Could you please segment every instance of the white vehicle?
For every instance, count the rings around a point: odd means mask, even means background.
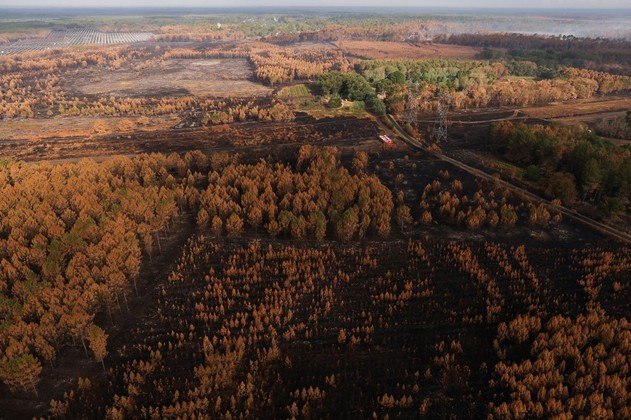
[[[379,137],[382,141],[385,144],[391,146],[389,145],[394,145],[394,143],[392,139],[391,139],[386,135],[379,135]]]

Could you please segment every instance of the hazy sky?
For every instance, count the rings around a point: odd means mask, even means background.
[[[391,0],[387,2],[380,0],[0,0],[0,6],[52,7],[224,7],[299,6],[359,6],[394,7],[398,6],[411,7],[493,7],[534,8],[631,8],[631,0],[502,0],[477,0],[473,2],[464,0]]]

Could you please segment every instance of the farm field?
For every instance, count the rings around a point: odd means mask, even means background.
[[[0,55],[5,54],[16,54],[36,51],[47,50],[90,45],[107,45],[124,44],[147,41],[154,35],[148,32],[102,32],[94,30],[87,30],[53,30],[45,38],[40,38],[20,40],[5,46],[0,46]]]
[[[78,92],[83,95],[111,95],[127,97],[134,97],[151,95],[166,96],[181,96],[188,95],[220,97],[254,97],[267,95],[271,92],[270,88],[252,81],[253,75],[252,68],[245,59],[215,59],[211,60],[167,60],[154,66],[135,68],[123,68],[112,71],[83,71],[73,77],[68,86],[69,90]]]

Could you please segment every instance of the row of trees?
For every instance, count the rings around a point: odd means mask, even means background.
[[[97,49],[63,50],[55,50],[24,53],[17,55],[4,55],[0,56],[0,74],[17,73],[28,76],[41,72],[51,74],[63,70],[82,68],[89,66],[110,67],[119,68],[125,61],[147,55],[138,49],[133,49],[128,46],[121,47],[97,47]]]
[[[207,125],[227,124],[237,121],[247,121],[252,119],[263,122],[272,121],[289,121],[293,120],[295,116],[293,111],[286,105],[282,103],[278,103],[272,99],[269,104],[262,105],[253,101],[244,101],[240,103],[236,101],[231,101],[233,105],[225,107],[218,106],[213,109],[204,111],[202,115],[202,124]],[[225,103],[225,101],[220,101],[220,103]]]
[[[483,33],[475,34],[459,34],[439,35],[434,38],[435,42],[490,48],[494,48],[491,55],[496,58],[506,59],[527,60],[552,69],[564,66],[586,68],[630,75],[629,68],[631,64],[631,42],[621,39],[583,38],[571,36],[553,36],[512,33]]]
[[[426,40],[425,34],[434,33],[441,30],[448,30],[452,25],[448,23],[403,17],[387,16],[389,17],[365,17],[340,19],[335,23],[328,23],[292,33],[277,33],[264,38],[268,42],[280,44],[285,44],[299,42],[314,42],[323,41],[330,42],[342,40],[375,41],[395,41],[399,42],[422,41]]]
[[[235,41],[245,38],[245,34],[233,25],[222,23],[201,22],[194,25],[162,25],[156,28],[156,35],[152,38],[159,42],[211,42],[220,40],[223,41]]]

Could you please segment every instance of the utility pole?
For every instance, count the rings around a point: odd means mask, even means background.
[[[436,106],[437,117],[432,134],[432,137],[435,143],[445,143],[448,137],[448,127],[450,123],[449,118],[449,111],[451,106],[452,98],[450,94],[445,92],[440,92],[437,97],[437,108]]]
[[[404,122],[408,123],[414,127],[416,127],[418,123],[418,97],[419,87],[417,83],[408,83],[408,91],[406,97],[406,101],[403,119]]]

